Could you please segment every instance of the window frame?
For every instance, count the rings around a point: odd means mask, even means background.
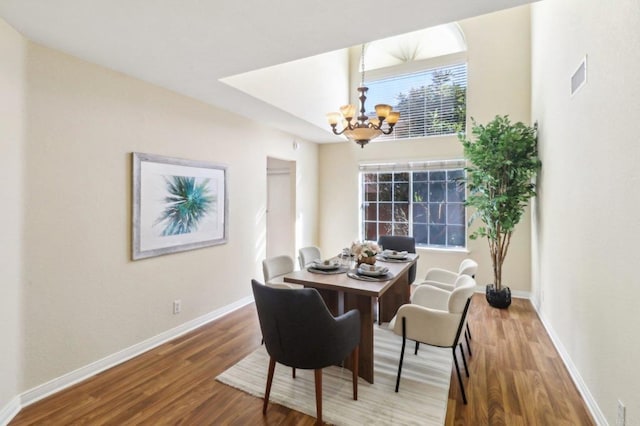
[[[464,168],[465,160],[460,159],[456,160],[430,161],[403,163],[371,164],[360,164],[358,175],[359,189],[359,207],[358,211],[359,237],[364,240],[366,236],[366,224],[373,222],[366,220],[365,214],[367,201],[365,194],[365,174],[370,173],[405,173],[409,173],[408,218],[407,223],[409,236],[414,236],[414,227],[415,223],[414,212],[415,197],[414,186],[415,173],[459,170],[466,176]],[[468,212],[465,203],[468,192],[466,182],[464,184],[462,204],[464,217],[462,221],[464,241],[462,245],[447,245],[445,240],[445,245],[428,244],[416,242],[416,248],[421,249],[443,251],[468,251],[469,238],[468,233]],[[380,223],[385,223],[389,221],[380,221],[379,206],[380,201],[377,195],[375,202],[378,206],[376,221],[376,236],[380,238]],[[390,201],[391,207],[391,214],[392,234],[395,230],[394,199]],[[446,212],[444,226],[458,226],[455,224],[449,224]],[[445,194],[447,193],[446,182],[453,182],[447,178],[445,182]],[[444,199],[444,206],[449,204],[448,199]],[[392,185],[396,182],[392,177]],[[428,220],[425,225],[429,226]],[[380,181],[376,180],[377,185]],[[379,186],[377,190],[379,195]]]
[[[469,80],[468,57],[468,51],[463,51],[431,58],[406,62],[402,64],[370,70],[366,70],[364,85],[367,86],[376,81],[415,73],[464,64],[467,65],[467,75],[466,96],[465,109],[468,104],[468,84]],[[426,135],[403,138],[394,138],[381,137],[371,142],[405,141],[416,140],[437,137],[450,137],[456,133],[446,133],[448,134]],[[359,86],[361,82],[359,70],[357,73],[352,75],[351,86]],[[351,92],[351,103],[355,105],[359,102],[357,98],[357,92],[354,88]],[[468,114],[466,114],[464,125],[466,126],[468,119]],[[370,109],[372,100],[369,100],[368,109]],[[392,100],[384,100],[384,103],[390,103]]]

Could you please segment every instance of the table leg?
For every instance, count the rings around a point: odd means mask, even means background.
[[[332,315],[335,316],[339,316],[345,312],[344,307],[344,292],[340,292],[329,290],[315,288],[320,294]]]
[[[359,363],[358,368],[360,378],[361,377],[370,383],[374,383],[374,352],[373,329],[374,325],[373,308],[375,299],[369,296],[350,294],[345,294],[344,297],[345,304],[344,308],[346,312],[352,309],[359,309],[361,320],[361,333],[359,351]],[[345,367],[351,370],[351,361],[348,357],[345,361]]]
[[[408,281],[408,270],[402,275],[396,281],[379,299],[379,314],[378,312],[379,323],[385,322],[389,322],[395,315],[400,306],[407,303],[410,303],[410,287]]]

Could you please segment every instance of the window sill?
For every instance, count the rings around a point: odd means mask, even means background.
[[[459,253],[470,254],[470,251],[466,248],[446,248],[432,247],[420,246],[416,246],[416,251],[438,252],[443,253]]]

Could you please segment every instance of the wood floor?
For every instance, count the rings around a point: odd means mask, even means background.
[[[215,381],[216,376],[258,347],[261,339],[254,305],[252,304],[131,360],[23,409],[9,425],[125,425],[134,424],[163,425],[312,425],[316,419],[271,403],[267,415],[263,417],[261,400]],[[590,425],[594,423],[529,301],[515,298],[508,311],[489,308],[482,295],[475,295],[470,312],[473,356],[469,360],[470,378],[464,380],[469,402],[464,406],[454,372],[451,379],[446,425]]]

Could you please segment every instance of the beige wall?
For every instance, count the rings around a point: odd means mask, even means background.
[[[24,116],[24,101],[23,78],[26,43],[20,35],[0,19],[0,198],[1,202],[0,219],[2,226],[2,235],[0,239],[0,298],[2,305],[0,312],[0,412],[20,391],[21,346],[21,277],[23,250],[22,235],[24,231],[22,218],[25,189],[22,179],[23,174]]]
[[[260,263],[264,256],[267,156],[297,161],[298,177],[297,215],[313,222],[317,220],[317,145],[298,140],[299,149],[293,150],[293,137],[261,126],[193,100],[29,42],[24,78],[26,103],[25,177],[21,182],[18,169],[11,175],[12,181],[22,185],[26,199],[24,245],[23,324],[25,343],[22,392],[198,317],[250,296],[249,279],[262,276]],[[225,163],[229,168],[229,244],[131,262],[131,151]],[[172,315],[172,300],[182,299],[182,314]],[[305,231],[305,240],[316,240],[315,230]]]
[[[529,122],[530,114],[530,14],[529,5],[459,22],[468,43],[468,116],[476,118],[480,122],[486,122],[498,114],[509,114],[513,120]],[[335,253],[358,238],[357,232],[359,216],[358,193],[358,163],[362,161],[372,162],[379,161],[416,159],[421,160],[462,157],[462,146],[455,136],[448,136],[393,142],[373,142],[362,149],[354,143],[327,144],[320,147],[320,243],[324,253]],[[417,277],[422,278],[430,266],[456,268],[461,260],[468,255],[481,263],[477,277],[478,284],[483,285],[493,281],[486,239],[468,242],[469,253],[419,250],[420,254]],[[517,228],[505,264],[504,282],[514,290],[528,292],[530,288],[530,220],[528,214]]]
[[[640,357],[637,309],[640,292],[637,269],[640,222],[636,214],[640,206],[638,120],[640,116],[640,85],[638,81],[640,37],[640,9],[636,1],[586,2],[575,0],[541,1],[533,7],[532,24],[532,119],[540,121],[540,150],[543,166],[539,181],[540,192],[535,210],[533,290],[543,318],[547,321],[608,423],[616,425],[616,407],[618,398],[627,405],[627,425],[640,425],[640,372],[635,364]],[[572,98],[569,93],[570,78],[586,53],[588,57],[588,83]]]

